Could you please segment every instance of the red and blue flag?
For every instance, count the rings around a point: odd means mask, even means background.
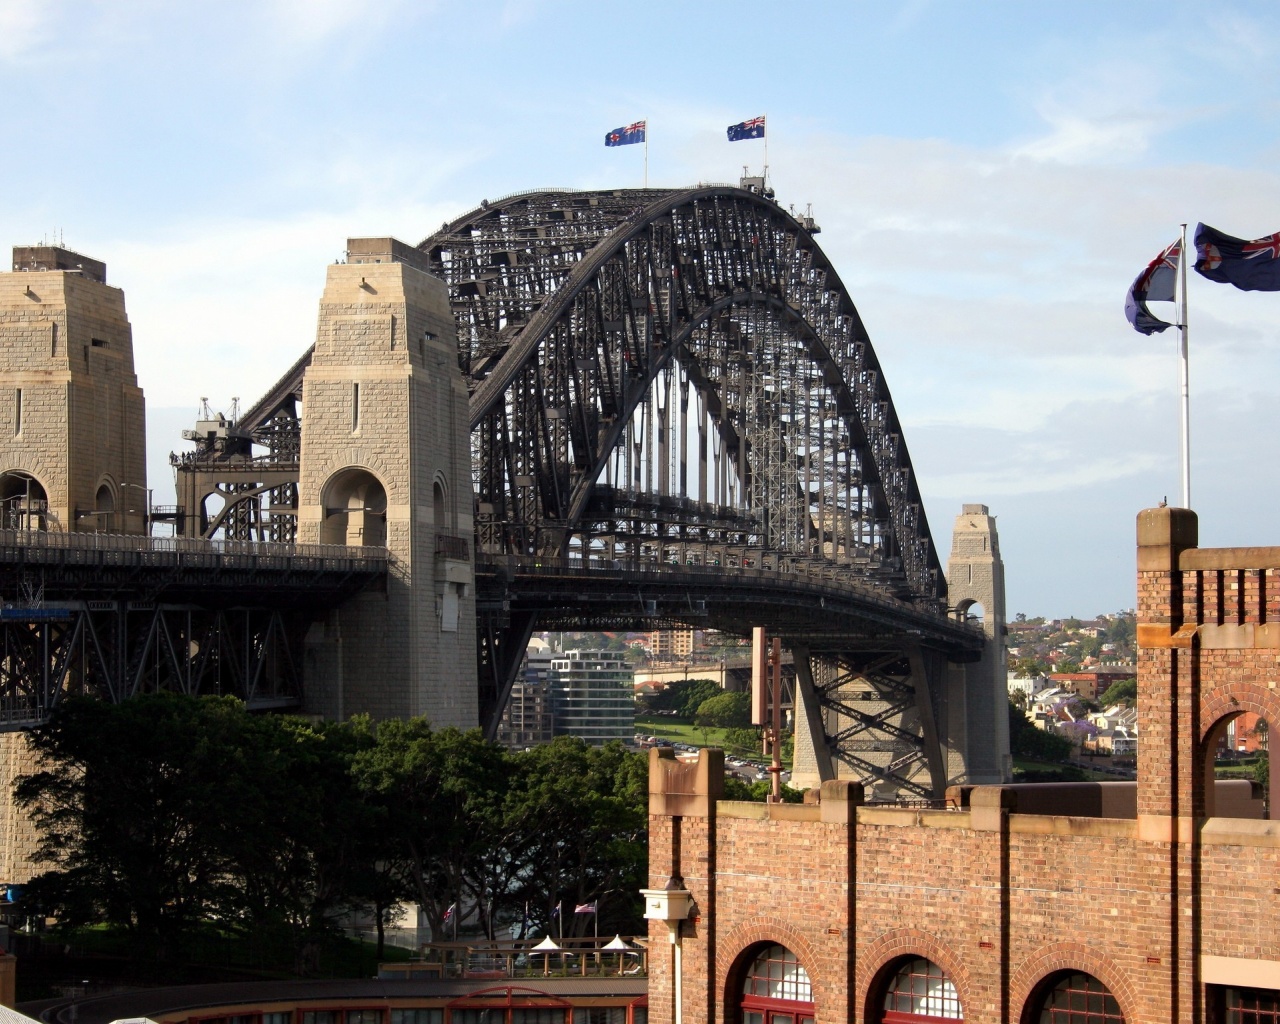
[[[646,142],[647,123],[644,119],[627,126],[616,128],[605,135],[605,145],[609,147],[627,145]]]
[[[1147,335],[1162,332],[1173,325],[1155,317],[1146,306],[1147,300],[1173,301],[1176,293],[1176,281],[1181,253],[1181,240],[1174,242],[1161,252],[1134,281],[1127,295],[1125,307],[1126,317],[1135,329]]]
[[[1280,232],[1250,241],[1232,237],[1202,223],[1197,225],[1195,236],[1197,258],[1194,268],[1201,276],[1213,281],[1231,284],[1242,290],[1280,291]]]
[[[727,127],[728,142],[740,141],[765,137],[766,119],[764,115]]]

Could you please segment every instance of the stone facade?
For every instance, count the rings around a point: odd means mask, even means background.
[[[306,653],[307,711],[336,719],[363,712],[381,718],[427,715],[436,726],[474,727],[478,722],[474,593],[471,553],[473,526],[467,391],[457,364],[454,322],[445,285],[404,259],[415,251],[391,239],[352,239],[348,244],[350,262],[330,266],[321,305],[314,354],[303,383],[298,542],[386,545],[393,559],[385,593],[360,594],[312,629]]]
[[[705,751],[699,764],[681,767],[662,751],[651,751],[650,887],[691,894],[693,911],[672,930],[664,920],[651,920],[651,1024],[732,1024],[740,1022],[744,972],[758,950],[776,942],[795,953],[812,982],[812,1014],[817,1021],[882,1021],[887,987],[900,964],[923,957],[944,971],[969,1022],[1038,1021],[1046,988],[1081,972],[1104,984],[1127,1023],[1221,1021],[1233,990],[1280,1004],[1280,942],[1272,925],[1280,908],[1280,824],[1259,818],[1260,801],[1214,802],[1227,787],[1207,785],[1217,736],[1233,717],[1249,711],[1276,722],[1280,700],[1280,548],[1198,550],[1194,513],[1164,508],[1142,512],[1138,525],[1140,782],[1065,787],[1004,785],[953,787],[946,810],[864,806],[858,783],[827,781],[801,805],[742,804],[721,800],[721,754]]]
[[[15,273],[0,274],[0,442],[0,526],[90,532],[145,533],[147,504],[144,399],[134,371],[131,328],[126,315],[123,291],[105,284],[105,265],[51,246],[37,251],[19,247],[14,250]],[[89,268],[32,270],[28,266],[74,266],[77,260]]]
[[[1011,779],[1012,764],[1009,752],[1004,570],[995,519],[984,504],[965,504],[955,522],[947,571],[948,602],[960,618],[975,618],[981,610],[981,624],[988,641],[980,661],[968,665],[951,667],[947,708],[948,763],[949,778],[976,783],[997,783]]]

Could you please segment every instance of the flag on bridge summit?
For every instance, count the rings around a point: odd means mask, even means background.
[[[626,126],[617,128],[606,134],[605,139],[605,146],[610,147],[642,143],[646,141],[647,121],[641,120]]]
[[[766,128],[766,116],[760,116],[737,124],[728,126],[727,131],[728,142],[740,141],[765,137]]]
[[[597,903],[593,901],[588,903],[580,904],[575,905],[575,914],[593,914],[597,912]]]
[[[1126,317],[1136,330],[1147,335],[1162,332],[1173,325],[1154,316],[1145,305],[1148,300],[1173,301],[1176,293],[1176,281],[1181,253],[1181,240],[1176,240],[1158,255],[1134,281],[1127,295],[1125,307]]]
[[[1231,284],[1242,290],[1280,291],[1280,232],[1251,241],[1232,237],[1202,223],[1197,225],[1194,239],[1198,257],[1193,268],[1202,276],[1213,281]]]

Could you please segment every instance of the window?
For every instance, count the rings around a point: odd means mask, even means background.
[[[1280,991],[1246,988],[1226,988],[1226,1024],[1280,1024]]]
[[[23,393],[21,387],[15,390],[15,400],[14,415],[15,427],[14,432],[16,436],[22,433]]]
[[[577,1008],[573,1010],[572,1024],[626,1024],[626,1007],[589,1007],[585,1008]]]
[[[1062,972],[1050,977],[1043,988],[1039,1006],[1039,1015],[1029,1018],[1040,1024],[1124,1024],[1124,1018],[1117,1002],[1105,985],[1091,975],[1081,972]]]
[[[743,1024],[813,1024],[812,986],[807,971],[789,949],[777,944],[763,947],[749,966],[743,983],[741,1007]]]
[[[443,1024],[444,1010],[437,1008],[429,1009],[391,1009],[390,1014],[390,1024]]]
[[[375,1009],[346,1010],[345,1020],[347,1024],[382,1024],[382,1011]]]
[[[101,348],[109,347],[109,343],[107,340],[98,338],[91,338],[91,346],[94,347],[103,347]]]
[[[566,1024],[566,1011],[562,1008],[512,1008],[511,1013],[511,1024]]]
[[[453,1009],[450,1015],[452,1024],[505,1024],[506,1018],[506,1007],[497,1008],[469,1009]]]
[[[351,430],[353,433],[358,431],[360,426],[360,386],[358,382],[354,382],[352,386],[351,399],[352,403],[351,408]]]
[[[282,1012],[266,1012],[262,1014],[262,1024],[292,1024],[292,1013],[287,1011]]]
[[[337,1024],[337,1015],[335,1011],[329,1010],[322,1010],[318,1011],[304,1011],[302,1014],[302,1024]]]
[[[926,958],[913,958],[902,962],[890,981],[884,997],[882,1021],[888,1024],[909,1024],[916,1021],[947,1020],[963,1020],[963,1012],[954,984],[945,970]]]

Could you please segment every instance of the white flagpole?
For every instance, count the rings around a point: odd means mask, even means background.
[[[647,117],[645,120],[645,136],[644,175],[644,180],[643,187],[647,189],[648,148],[648,138]]]
[[[1181,309],[1180,314],[1180,378],[1181,400],[1181,449],[1182,471],[1182,504],[1184,508],[1191,509],[1190,486],[1189,390],[1188,329],[1187,298],[1186,286],[1187,280],[1186,268],[1188,257],[1186,245],[1186,223],[1182,227],[1180,271]]]
[[[763,116],[764,158],[764,172],[763,176],[765,188],[768,186],[768,172],[769,168],[768,149],[768,138],[767,113]]]

